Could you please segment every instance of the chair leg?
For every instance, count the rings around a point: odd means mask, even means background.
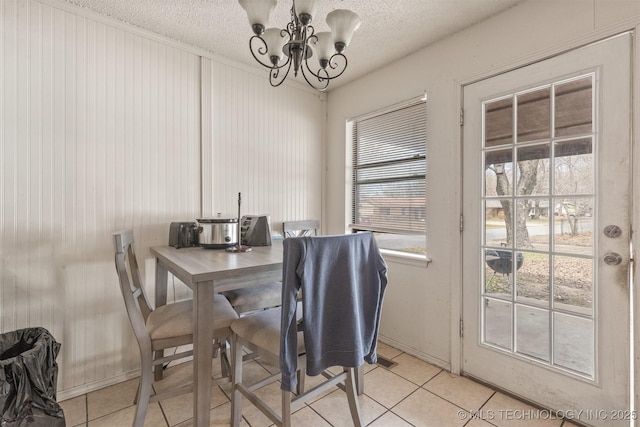
[[[224,339],[222,339],[214,338],[213,345],[214,345],[213,350],[212,358],[216,358],[220,355],[221,351],[221,346],[222,346],[221,342],[222,340],[224,343]]]
[[[364,372],[363,365],[359,367],[354,368],[353,372],[355,377],[356,391],[358,396],[363,395],[364,393]]]
[[[230,377],[231,374],[230,370],[229,361],[227,350],[227,338],[222,338],[219,343],[220,347],[218,349],[220,353],[221,374],[223,378]]]
[[[291,391],[282,390],[281,394],[282,396],[282,427],[291,427]]]
[[[152,375],[152,363],[151,358],[141,357],[141,375],[138,389],[136,410],[133,423],[133,427],[143,427],[148,407],[151,394]]]
[[[345,381],[346,392],[348,400],[350,410],[353,422],[355,427],[362,427],[363,424],[360,413],[360,407],[356,389],[355,372],[357,368],[344,368],[347,372],[347,377]]]
[[[135,395],[134,398],[133,404],[136,405],[137,405],[140,392],[140,385],[142,380],[140,377],[140,380],[138,384],[137,390]]]
[[[282,390],[282,427],[291,427],[291,392],[287,390]]]
[[[303,394],[305,390],[306,370],[306,364],[304,363],[299,363],[299,368],[296,374],[297,374],[297,380],[296,393],[299,395]]]
[[[162,380],[163,376],[163,364],[159,364],[155,366],[154,373],[154,381],[158,381]],[[164,350],[159,350],[154,352],[154,360],[164,357]]]
[[[243,366],[242,349],[242,345],[240,345],[235,334],[232,334],[231,341],[231,352],[232,358],[231,362],[232,376],[231,405],[231,427],[239,427],[242,416],[242,411],[241,400],[242,396],[241,392],[237,389],[237,385],[242,383],[242,372]]]

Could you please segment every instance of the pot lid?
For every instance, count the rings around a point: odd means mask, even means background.
[[[239,219],[235,218],[229,218],[218,217],[214,218],[203,218],[195,220],[199,223],[237,223]]]

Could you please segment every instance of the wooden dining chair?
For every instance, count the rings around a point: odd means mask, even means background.
[[[192,391],[192,385],[152,395],[153,370],[160,374],[164,363],[194,355],[192,349],[164,357],[164,350],[193,343],[192,325],[193,321],[193,299],[168,304],[152,309],[145,292],[134,248],[134,230],[126,229],[113,234],[115,249],[115,263],[121,290],[130,322],[140,350],[141,364],[141,374],[137,394],[135,399],[136,409],[133,426],[142,427],[150,403],[176,396]],[[213,302],[214,317],[212,327],[214,331],[214,355],[219,354],[222,374],[221,378],[215,379],[213,383],[230,383],[231,369],[226,350],[230,335],[230,324],[239,317],[224,296],[216,294]],[[156,375],[157,380],[162,375]]]
[[[232,393],[232,427],[239,426],[242,416],[242,399],[245,398],[278,426],[291,427],[291,414],[306,402],[331,388],[338,386],[346,392],[354,426],[363,426],[355,384],[356,369],[365,362],[376,363],[377,338],[382,302],[387,281],[386,267],[371,233],[315,237],[293,237],[284,240],[283,279],[283,299],[281,307],[257,312],[240,318],[232,323],[232,355],[234,367]],[[243,377],[243,348],[281,368],[280,372],[253,383],[246,383]],[[280,414],[259,397],[257,390],[280,378],[282,394]],[[312,376],[323,375],[323,382],[307,390],[298,387],[305,373]],[[338,373],[329,367],[343,367]],[[292,397],[294,388],[298,393]]]
[[[281,282],[273,282],[254,286],[227,291],[222,293],[230,302],[233,307],[239,314],[243,314],[257,310],[262,310],[279,306],[281,305]],[[317,235],[317,231],[320,227],[320,221],[316,220],[305,220],[303,221],[292,221],[283,223],[283,236],[286,238],[313,235]]]

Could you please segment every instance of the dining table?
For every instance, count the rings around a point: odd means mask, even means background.
[[[170,246],[156,246],[150,248],[151,254],[156,257],[155,286],[155,307],[167,304],[167,294],[168,272],[173,275],[188,286],[193,292],[193,408],[194,426],[210,426],[210,409],[213,348],[211,344],[213,340],[213,303],[214,293],[271,282],[280,281],[282,276],[283,249],[281,240],[274,240],[270,246],[253,246],[249,252],[231,252],[224,249],[207,249],[199,247],[177,248]]]
[[[207,249],[199,247],[187,247],[177,248],[170,246],[156,246],[149,249],[156,259],[155,282],[155,307],[167,304],[167,286],[169,273],[187,285],[193,292],[193,413],[195,426],[210,426],[210,409],[213,348],[211,344],[213,340],[213,303],[214,294],[233,289],[253,286],[282,280],[283,250],[282,240],[274,239],[270,246],[254,246],[247,252],[235,252],[222,249]],[[356,371],[356,387],[359,395],[364,394],[364,381],[362,365]]]

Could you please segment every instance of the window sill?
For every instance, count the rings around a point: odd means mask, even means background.
[[[397,263],[413,266],[426,268],[431,262],[431,258],[425,255],[420,255],[386,249],[381,248],[380,251],[385,259]]]

